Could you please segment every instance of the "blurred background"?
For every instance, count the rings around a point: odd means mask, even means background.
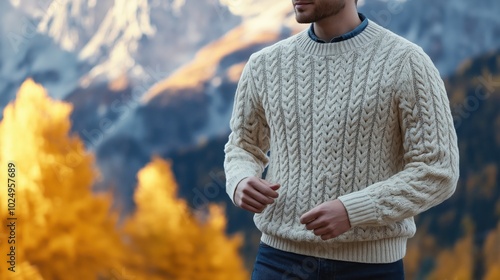
[[[235,89],[244,64],[252,53],[309,27],[295,22],[291,1],[227,0],[1,0],[0,5],[0,165],[0,181],[15,180],[15,187],[0,186],[0,217],[4,225],[16,218],[15,231],[3,225],[0,231],[0,279],[248,279],[255,256],[260,234],[255,228],[250,214],[234,207],[226,195],[223,167],[223,148],[229,133],[229,122]],[[405,265],[407,279],[500,279],[500,17],[500,0],[359,0],[359,10],[370,19],[419,45],[429,54],[445,80],[459,141],[461,177],[455,194],[446,202],[416,217],[418,232],[409,242]],[[8,198],[16,199],[13,208]]]

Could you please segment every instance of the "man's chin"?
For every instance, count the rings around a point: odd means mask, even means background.
[[[296,15],[296,21],[301,24],[303,24],[312,23],[313,21],[312,22],[311,18],[303,16]]]

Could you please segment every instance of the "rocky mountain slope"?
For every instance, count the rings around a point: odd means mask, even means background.
[[[114,0],[50,0],[46,1],[30,0],[6,0],[0,2],[0,83],[0,108],[10,101],[22,81],[29,77],[33,77],[47,87],[54,98],[64,99],[78,88],[84,89],[97,84],[104,84],[125,75],[131,80],[146,87],[142,93],[155,82],[165,78],[182,64],[188,62],[201,47],[217,38],[241,22],[240,18],[232,14],[216,0],[204,1],[162,0],[140,0],[136,1]],[[153,81],[143,82],[150,78],[151,68],[162,74]]]

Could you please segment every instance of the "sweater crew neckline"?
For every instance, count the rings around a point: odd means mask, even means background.
[[[297,34],[296,39],[297,46],[299,50],[307,53],[313,55],[323,56],[334,55],[346,52],[355,50],[366,45],[371,42],[378,37],[382,29],[379,25],[368,19],[368,25],[361,33],[356,36],[349,39],[338,42],[330,43],[326,44],[324,43],[316,42],[309,37],[307,29]]]

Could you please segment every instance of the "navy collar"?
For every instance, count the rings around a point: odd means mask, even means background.
[[[334,38],[328,43],[333,43],[343,41],[354,37],[359,34],[367,27],[368,23],[368,19],[363,14],[359,13],[358,12],[359,17],[362,22],[353,30],[340,36]],[[319,38],[318,38],[314,32],[314,24],[311,24],[309,29],[308,32],[309,37],[316,42],[321,43],[326,43],[326,42]]]

